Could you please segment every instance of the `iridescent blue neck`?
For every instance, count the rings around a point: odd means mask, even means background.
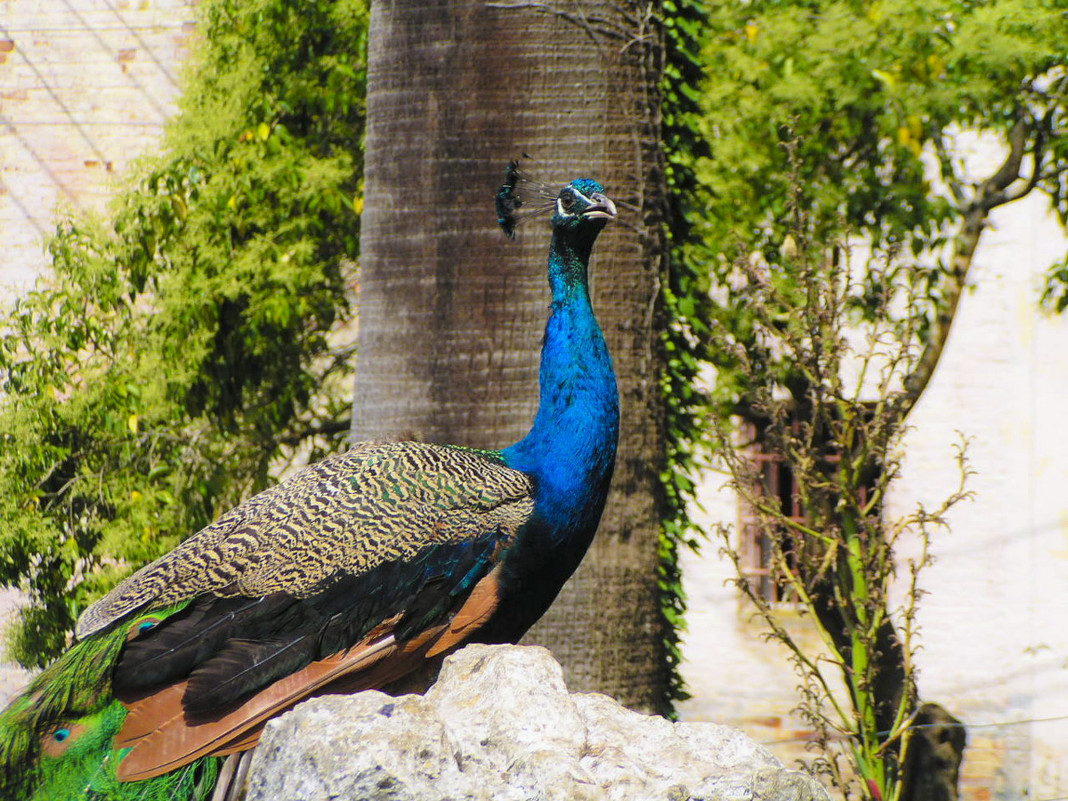
[[[582,238],[555,231],[549,253],[549,280],[552,293],[552,304],[541,355],[539,408],[529,435],[502,452],[507,464],[535,476],[539,513],[554,528],[584,523],[591,514],[599,517],[610,480],[618,436],[619,410],[615,375],[605,341],[590,304],[587,275],[588,261],[596,231]]]

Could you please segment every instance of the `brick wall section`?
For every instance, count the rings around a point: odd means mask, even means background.
[[[156,146],[164,121],[173,113],[179,73],[193,29],[192,0],[0,0],[0,251],[5,255],[0,268],[0,297],[29,284],[48,264],[42,245],[52,228],[56,207],[98,209],[103,206],[116,179],[121,176],[131,160]]]

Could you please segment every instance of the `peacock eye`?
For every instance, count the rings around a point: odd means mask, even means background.
[[[560,195],[560,205],[564,211],[570,211],[573,207],[575,203],[575,198],[573,194],[569,192],[566,192]]]
[[[40,742],[42,754],[54,758],[60,758],[74,744],[85,730],[85,726],[80,723],[74,723],[68,726],[63,726],[55,729],[42,738]]]
[[[156,627],[161,622],[160,618],[154,617],[150,617],[137,622],[128,629],[126,637],[127,642],[131,641],[137,638]]]

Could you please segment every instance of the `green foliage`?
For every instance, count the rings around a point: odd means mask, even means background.
[[[711,146],[711,156],[697,165],[705,203],[699,226],[705,238],[704,263],[718,286],[728,286],[738,252],[760,253],[777,269],[790,224],[786,214],[790,199],[787,143],[794,143],[803,191],[800,202],[810,228],[803,233],[816,243],[861,238],[871,245],[869,264],[880,264],[889,253],[910,276],[923,304],[903,312],[923,319],[916,331],[921,343],[939,335],[939,315],[955,303],[953,285],[968,266],[958,262],[969,212],[978,212],[976,238],[990,210],[1037,188],[1046,192],[1062,220],[1068,213],[1064,178],[1068,157],[1065,102],[1068,79],[1063,70],[1068,21],[1059,3],[890,0],[875,2],[797,2],[717,3],[711,8],[703,127]],[[976,175],[965,163],[968,142],[964,130],[999,138],[1018,158],[1007,176]],[[731,354],[710,353],[719,371],[716,399],[729,410],[747,393]],[[724,292],[706,322],[727,327],[743,339],[750,336],[748,310]],[[850,303],[874,316],[902,311],[873,305],[880,288],[862,281]]]
[[[1056,261],[1048,270],[1046,284],[1042,297],[1042,303],[1048,309],[1060,314],[1068,307],[1068,257]]]
[[[687,21],[668,30],[693,32],[669,47],[665,99],[665,137],[674,202],[672,272],[664,290],[670,319],[664,392],[668,403],[671,468],[663,480],[678,509],[692,497],[691,478],[705,440],[736,468],[740,491],[745,464],[725,426],[738,416],[773,434],[767,445],[801,481],[806,508],[814,510],[820,490],[836,498],[803,534],[814,543],[815,562],[800,570],[780,552],[779,567],[797,585],[840,659],[854,707],[838,711],[838,729],[854,738],[857,774],[872,781],[858,792],[891,798],[903,790],[898,766],[907,742],[907,720],[915,704],[908,629],[891,618],[884,589],[898,529],[879,528],[870,503],[841,503],[866,475],[888,483],[894,472],[889,449],[938,363],[977,245],[993,210],[1036,190],[1045,193],[1062,222],[1068,223],[1068,127],[1066,118],[1068,19],[1058,1],[760,0],[743,4],[713,0],[702,6],[665,4],[665,10]],[[841,371],[864,328],[877,332],[877,346],[895,343],[892,370],[875,359],[867,379],[845,394]],[[672,615],[682,610],[676,560],[679,544],[694,541],[684,509],[665,523],[662,582]],[[967,156],[976,136],[1002,144],[1005,163],[983,174]],[[1059,263],[1050,270],[1045,301],[1059,311],[1068,306],[1068,270]],[[835,702],[821,690],[822,677],[804,671],[803,709]],[[715,367],[714,388],[706,399],[694,388],[703,365]],[[819,470],[829,451],[844,469],[829,476]],[[700,59],[691,59],[683,42],[702,44]],[[770,514],[769,537],[788,523]],[[920,529],[936,521],[923,516],[908,523]],[[770,636],[785,634],[767,614]],[[802,669],[810,655],[796,651]]]
[[[31,601],[10,643],[22,663],[42,665],[60,651],[79,612],[120,577],[168,550],[240,498],[265,486],[271,466],[317,431],[343,430],[343,402],[336,392],[321,393],[344,361],[330,350],[327,333],[347,313],[346,266],[356,255],[361,184],[367,10],[362,0],[292,4],[281,0],[212,0],[200,6],[199,45],[186,79],[180,111],[167,129],[162,155],[143,162],[104,223],[81,218],[61,223],[50,246],[55,277],[16,304],[1,324],[0,583],[28,588]],[[306,445],[304,451],[331,447],[321,440]]]

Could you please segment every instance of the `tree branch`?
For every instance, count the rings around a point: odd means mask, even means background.
[[[988,209],[1001,204],[993,201],[1020,177],[1020,169],[1026,150],[1027,137],[1030,132],[1029,127],[1022,117],[1013,127],[1009,134],[1010,153],[997,172],[980,186],[978,200],[981,203],[989,204]]]
[[[951,158],[946,147],[942,129],[932,138],[938,158],[943,180],[947,183],[954,199],[959,204],[964,204],[965,198],[962,185],[954,170]]]
[[[307,425],[297,430],[292,430],[277,438],[276,443],[282,445],[296,446],[312,436],[332,436],[348,431],[351,426],[351,421],[345,416],[335,419],[330,419],[317,422],[311,422]]]
[[[904,382],[905,390],[897,404],[900,419],[905,419],[928,385],[945,347],[981,234],[992,209],[1016,199],[1016,195],[1006,193],[1007,188],[1019,179],[1021,165],[1026,152],[1030,129],[1025,119],[1021,118],[1013,127],[1008,136],[1010,151],[1003,163],[992,176],[980,184],[975,195],[965,208],[961,228],[955,239],[954,252],[949,270],[944,279],[942,302],[938,308],[930,336],[915,366]]]

